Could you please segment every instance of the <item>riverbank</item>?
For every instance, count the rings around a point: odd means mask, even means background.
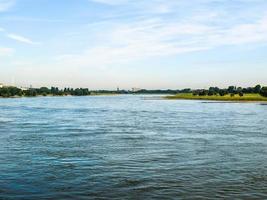
[[[178,94],[164,97],[167,99],[174,100],[203,100],[220,101],[239,102],[267,102],[267,98],[262,96],[258,94],[244,94],[244,96],[234,95],[236,96],[231,97],[231,95],[219,96],[221,95],[205,96],[195,96],[191,93],[180,93],[182,94]]]

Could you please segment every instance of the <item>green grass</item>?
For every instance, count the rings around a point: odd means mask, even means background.
[[[223,101],[267,101],[267,98],[265,97],[263,97],[258,94],[244,94],[243,98],[238,95],[234,95],[236,96],[232,97],[229,95],[222,96],[218,95],[210,96],[195,96],[191,93],[187,94],[182,93],[180,94],[165,97],[168,99],[174,99],[172,100],[178,99],[195,100],[206,100]]]

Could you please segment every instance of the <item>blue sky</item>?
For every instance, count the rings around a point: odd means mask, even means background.
[[[0,82],[22,86],[34,85],[32,86],[87,87],[94,89],[114,89],[118,86],[127,89],[134,87],[147,88],[170,88],[174,89],[187,87],[198,88],[213,86],[225,87],[231,85],[251,86],[257,84],[267,85],[267,0],[261,0],[101,0],[0,0]]]

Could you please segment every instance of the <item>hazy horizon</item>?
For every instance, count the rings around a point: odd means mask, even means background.
[[[87,87],[91,89],[105,89],[114,90],[118,87],[122,89],[140,88],[157,89],[206,88],[210,86],[226,87],[232,85],[245,87],[254,86],[258,84],[267,85],[267,1],[261,0],[179,0],[142,0],[60,0],[56,1],[44,0],[0,0],[0,83],[22,86],[30,86]]]

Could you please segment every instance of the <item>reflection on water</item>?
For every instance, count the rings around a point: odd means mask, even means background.
[[[267,107],[256,103],[214,104],[204,104],[199,101],[179,101],[155,100],[140,96],[127,96],[120,96],[33,98],[11,99],[0,99],[0,199],[146,199],[267,199]]]

